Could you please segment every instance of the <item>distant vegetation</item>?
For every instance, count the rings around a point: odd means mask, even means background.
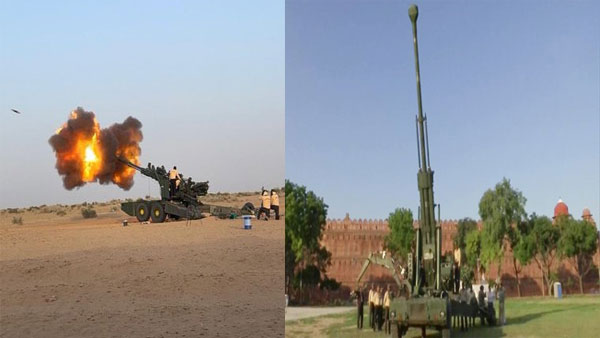
[[[82,216],[87,219],[90,218],[95,218],[97,217],[97,213],[96,212],[92,207],[88,207],[81,210]]]

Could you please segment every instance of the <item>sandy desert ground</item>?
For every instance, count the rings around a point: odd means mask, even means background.
[[[49,206],[0,212],[0,337],[283,337],[284,330],[284,220],[253,221],[253,230],[243,230],[242,220],[222,220],[211,217],[190,222],[182,221],[157,224],[141,224],[118,209],[118,202],[94,204],[99,217],[84,220],[79,206]],[[208,195],[205,201],[214,204],[242,206],[247,200],[259,205],[257,194]],[[22,217],[23,225],[12,224],[15,217]],[[122,219],[129,219],[129,227],[121,226]],[[284,197],[280,194],[282,213]]]

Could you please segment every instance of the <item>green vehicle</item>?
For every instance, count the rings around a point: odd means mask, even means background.
[[[200,201],[198,197],[207,195],[208,191],[208,182],[194,182],[189,176],[186,180],[183,176],[176,192],[171,197],[170,190],[170,184],[167,171],[164,166],[156,167],[149,163],[147,167],[143,168],[134,164],[129,161],[119,158],[118,160],[128,166],[157,181],[160,187],[161,196],[161,200],[139,200],[132,202],[127,202],[121,203],[121,210],[131,216],[135,216],[139,222],[145,222],[151,219],[153,223],[159,223],[164,222],[167,218],[176,220],[185,218],[190,220],[202,218],[204,214],[208,214],[222,218],[234,218],[240,215],[253,215],[255,210],[253,204],[249,202],[244,204],[242,208],[236,208],[214,205],[205,204]]]

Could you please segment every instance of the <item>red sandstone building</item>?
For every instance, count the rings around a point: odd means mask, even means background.
[[[345,286],[353,288],[358,274],[365,260],[369,253],[382,250],[385,237],[389,231],[387,220],[375,220],[351,219],[347,213],[345,218],[328,220],[321,243],[332,253],[331,264],[327,271],[328,278],[334,278]],[[536,263],[533,262],[523,268],[519,274],[522,293],[524,295],[542,295],[542,274]],[[566,292],[578,292],[578,285],[575,271],[569,262],[557,260],[559,278]],[[516,281],[514,273],[512,252],[508,251],[504,256],[501,275],[509,295],[517,295]],[[386,269],[378,266],[371,266],[361,281],[367,283],[394,283],[391,276]],[[453,250],[453,236],[456,231],[457,220],[442,221],[442,249],[445,254]],[[592,270],[584,279],[584,291],[598,290],[598,271]],[[560,200],[554,210],[554,218],[560,215],[569,215],[568,206]],[[596,225],[588,208],[583,210],[582,218]],[[492,266],[486,278],[496,280],[496,268]],[[594,256],[594,261],[597,267],[600,262],[600,249]]]

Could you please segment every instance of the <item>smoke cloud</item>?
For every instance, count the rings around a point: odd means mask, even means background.
[[[108,128],[100,129],[94,113],[86,111],[79,107],[71,113],[69,120],[50,137],[49,143],[56,155],[56,168],[63,181],[64,187],[69,190],[79,187],[91,182],[98,182],[102,184],[114,183],[124,190],[128,190],[132,187],[135,170],[117,160],[117,157],[125,159],[135,164],[139,164],[139,157],[141,150],[139,144],[143,138],[141,130],[142,125],[140,121],[130,116],[125,119],[123,123],[116,123]]]

